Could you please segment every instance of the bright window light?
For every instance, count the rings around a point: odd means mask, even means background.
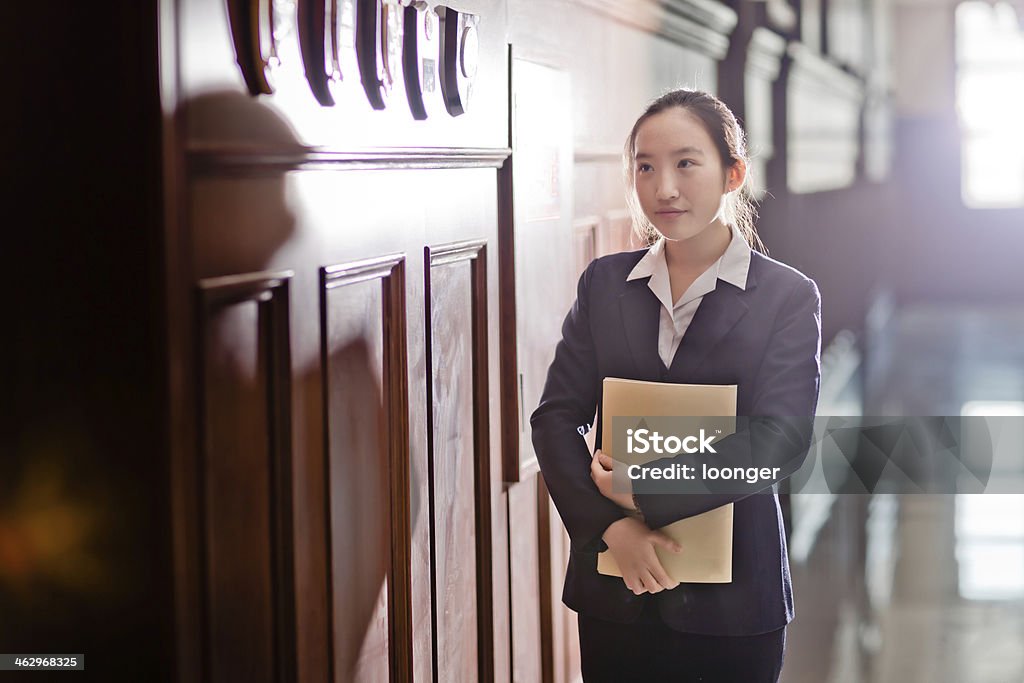
[[[964,402],[961,407],[961,416],[1024,416],[1024,402],[1020,401],[976,400]]]
[[[962,134],[962,194],[965,205],[976,208],[1003,208],[1024,206],[1024,93],[1024,32],[1013,7],[1006,3],[994,4],[972,0],[960,4],[956,12],[957,106]]]
[[[955,527],[959,593],[966,600],[1015,600],[1024,598],[1024,495],[957,495],[955,499]]]

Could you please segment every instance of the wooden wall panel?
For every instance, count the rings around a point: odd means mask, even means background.
[[[202,546],[204,575],[204,665],[207,681],[286,681],[294,679],[295,655],[295,626],[292,560],[290,382],[287,273],[264,273],[202,280],[199,284],[201,382],[200,386]]]
[[[541,581],[542,619],[542,654],[552,683],[573,683],[580,678],[580,655],[577,613],[562,603],[561,597],[570,551],[570,539],[543,482],[543,477],[538,477],[538,526],[540,538],[540,571],[550,579]],[[587,436],[588,446],[593,450],[593,429]]]
[[[577,282],[579,276],[597,255],[598,235],[600,219],[594,216],[575,219],[573,226],[573,252],[575,256],[575,268]]]
[[[404,261],[402,256],[385,257],[321,268],[321,334],[327,464],[326,489],[328,508],[331,657],[332,678],[336,682],[406,681],[411,677],[411,634],[408,430],[405,424],[407,414]]]
[[[539,574],[539,528],[537,494],[537,478],[531,478],[508,489],[510,566],[511,614],[512,682],[533,683],[546,680],[543,665],[541,615],[543,607],[540,603]]]
[[[632,219],[627,209],[615,209],[607,212],[598,230],[598,241],[599,249],[598,256],[638,249],[643,246],[638,241],[632,230]]]
[[[383,679],[431,681],[433,653],[431,551],[427,452],[428,432],[425,277],[423,260],[407,256],[422,251],[424,242],[447,244],[473,237],[491,243],[495,236],[494,169],[401,170],[347,173],[300,170],[282,175],[258,165],[228,174],[218,163],[192,185],[195,260],[200,273],[245,272],[255,262],[296,272],[290,284],[295,478],[296,591],[300,681],[380,680],[381,669],[366,665],[370,659],[384,664]],[[477,646],[478,661],[508,673],[507,542],[499,474],[494,470],[487,479],[488,509],[477,516],[483,525],[499,524],[489,535],[477,533],[478,541],[491,547],[480,559],[496,563],[479,571],[489,579],[478,586],[498,614],[487,649]],[[398,484],[399,472],[365,466],[381,447],[376,402],[389,421],[388,437],[406,441],[391,445],[395,465],[409,463],[406,483]],[[381,582],[380,562],[397,575],[409,572],[409,597],[393,596],[394,581]],[[352,557],[369,536],[378,541],[394,538],[386,556]],[[496,401],[483,401],[482,414],[495,420],[477,435],[485,441],[498,432]],[[473,198],[452,207],[443,194],[453,181]],[[495,372],[498,355],[485,347],[476,351],[485,371]],[[473,286],[496,307],[499,291],[494,281]],[[412,621],[400,628],[383,604],[412,605],[397,611]],[[378,584],[354,597],[343,576],[363,587],[375,575]],[[497,272],[492,248],[463,264],[490,259],[489,274]],[[407,201],[393,202],[395,182],[407,190]],[[396,647],[392,632],[412,635],[406,646]],[[389,493],[372,497],[384,474]],[[477,599],[479,622],[489,628],[482,601]],[[496,324],[478,338],[498,338]],[[399,523],[410,525],[408,546]],[[405,507],[398,514],[391,506],[400,500]],[[379,260],[374,254],[401,253]],[[473,308],[488,323],[486,310]],[[404,353],[396,344],[406,335]],[[497,384],[481,384],[481,394]]]
[[[576,613],[561,602],[561,589],[565,579],[570,549],[570,540],[544,484],[543,477],[538,477],[538,530],[542,643],[542,657],[546,679],[558,683],[571,683],[580,677],[580,656]],[[598,256],[598,240],[602,225],[609,223],[596,216],[580,217],[573,222],[574,234],[575,280],[579,277],[592,260]],[[589,449],[593,452],[595,432],[592,428],[585,437]],[[620,224],[616,229],[622,230],[624,226]],[[596,424],[596,411],[592,423]]]
[[[428,436],[432,554],[435,680],[442,681],[492,680],[493,674],[491,603],[490,460],[489,456],[486,252],[482,240],[425,248],[425,292],[429,369],[427,378]]]

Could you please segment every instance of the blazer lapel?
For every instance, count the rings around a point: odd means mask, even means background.
[[[692,376],[709,354],[748,311],[748,307],[741,297],[744,291],[720,280],[715,290],[705,295],[683,337],[669,369],[669,379],[678,382]]]
[[[716,289],[704,296],[684,336],[667,372],[668,381],[684,382],[693,375],[709,354],[749,311],[744,295],[758,286],[753,260],[748,275],[745,291],[721,280],[717,282]],[[664,367],[658,351],[661,303],[649,288],[647,278],[640,278],[626,283],[626,289],[619,297],[621,315],[630,352],[639,378],[657,381],[665,376]]]
[[[636,367],[638,378],[657,380],[662,375],[662,364],[657,349],[661,305],[657,298],[649,289],[646,277],[627,283],[627,289],[619,298],[620,311],[630,352]]]

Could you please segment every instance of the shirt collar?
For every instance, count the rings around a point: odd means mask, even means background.
[[[751,248],[735,226],[730,226],[732,236],[730,242],[722,256],[701,275],[676,305],[681,305],[697,296],[701,296],[713,290],[718,279],[723,280],[745,291],[751,259]],[[630,281],[650,276],[649,286],[667,308],[672,309],[669,276],[664,252],[665,238],[660,236],[630,272],[626,279]]]
[[[735,226],[731,226],[732,238],[727,249],[719,261],[720,266],[718,278],[727,282],[742,290],[746,289],[751,258],[751,249],[746,240]]]

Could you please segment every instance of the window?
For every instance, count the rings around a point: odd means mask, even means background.
[[[995,493],[1008,483],[1011,490],[1020,486],[1012,480],[1019,478],[1019,451],[1024,401],[974,400],[961,405],[964,444],[972,441],[965,435],[978,424],[976,420],[985,419],[987,436],[992,439],[993,456],[992,473],[987,494],[959,494],[955,496],[955,529],[959,592],[965,600],[1018,600],[1024,598],[1024,496]],[[993,480],[998,486],[991,486]]]
[[[957,108],[961,127],[962,193],[965,205],[976,208],[1024,207],[1024,35],[1015,10],[1007,3],[990,4],[972,0],[959,5],[956,12]]]

